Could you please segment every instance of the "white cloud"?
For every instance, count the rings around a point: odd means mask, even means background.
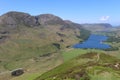
[[[110,16],[103,16],[99,19],[102,21],[106,21],[109,20]]]

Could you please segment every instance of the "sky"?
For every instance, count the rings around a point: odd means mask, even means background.
[[[16,11],[28,13],[32,15],[47,14],[45,13],[53,14],[60,17],[65,20],[70,20],[74,22],[81,23],[109,23],[113,25],[120,25],[120,0],[0,0],[0,15],[1,15],[10,11]]]

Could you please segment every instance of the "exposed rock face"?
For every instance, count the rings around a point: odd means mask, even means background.
[[[5,14],[0,17],[0,25],[2,25],[6,27],[14,28],[20,25],[26,25],[32,27],[40,25],[39,24],[36,18],[36,17],[30,15],[26,13],[18,12],[9,12]]]
[[[51,14],[43,14],[36,16],[32,16],[29,14],[21,12],[17,12],[14,11],[10,12],[9,12],[1,16],[0,17],[0,26],[5,27],[3,28],[7,27],[9,29],[13,29],[17,27],[24,26],[33,27],[43,25],[57,25],[55,24],[60,25],[62,25],[61,29],[66,28],[81,28],[81,25],[76,23],[74,23],[70,21],[69,22],[67,21],[62,20],[61,18]]]
[[[60,18],[51,14],[43,14],[38,16],[37,16],[39,23],[44,25],[51,24],[64,24],[64,21]]]

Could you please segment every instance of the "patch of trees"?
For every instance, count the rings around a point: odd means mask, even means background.
[[[98,31],[94,32],[94,34],[107,36],[115,36],[116,34],[116,32],[112,31]]]
[[[79,38],[84,39],[82,40],[87,40],[89,37],[91,33],[91,31],[84,29],[80,29],[80,36],[76,36]]]
[[[55,33],[61,37],[65,37],[65,34],[64,34],[57,32]]]
[[[61,49],[60,46],[60,44],[58,43],[52,43],[52,45],[54,45],[57,49]]]
[[[107,32],[103,31],[104,32],[101,31],[99,32],[94,33],[96,34],[108,36],[108,40],[107,38],[106,42],[118,42],[116,43],[120,42],[120,37],[116,36],[118,34],[114,31],[110,32],[112,31]]]
[[[67,46],[66,47],[66,48],[70,48],[72,46],[69,45]]]
[[[53,53],[48,53],[40,55],[40,57],[44,57],[49,56]]]
[[[106,42],[118,42],[116,43],[120,42],[120,37],[109,36],[109,37]]]
[[[120,49],[117,47],[110,47],[112,48],[104,49],[106,51],[116,51]]]

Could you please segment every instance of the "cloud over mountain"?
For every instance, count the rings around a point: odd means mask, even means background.
[[[110,16],[102,16],[100,19],[100,21],[105,21],[109,20]]]

